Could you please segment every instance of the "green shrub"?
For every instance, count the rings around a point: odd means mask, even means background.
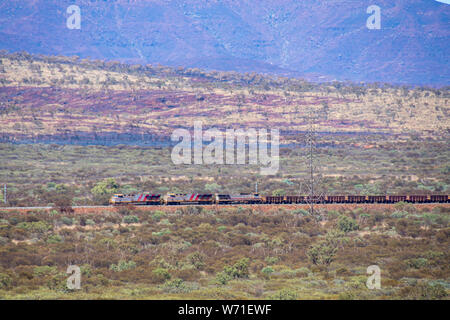
[[[110,266],[110,270],[117,272],[125,271],[128,270],[133,269],[136,267],[136,263],[133,261],[132,260],[128,261],[120,260],[118,264],[111,264]]]
[[[312,245],[310,247],[306,253],[311,262],[316,265],[328,266],[333,261],[338,249],[338,247],[348,241],[347,237],[343,237],[344,233],[341,231],[334,229],[329,231],[326,235],[324,240],[320,240]]]
[[[446,297],[447,295],[446,289],[440,284],[436,284],[432,285],[428,283],[420,283],[414,286],[402,289],[401,294],[406,297],[410,299],[419,300],[431,300],[442,299]]]
[[[35,277],[41,277],[50,275],[54,275],[58,273],[58,271],[56,267],[54,266],[38,266],[34,268],[33,272]]]
[[[12,279],[9,275],[4,273],[0,273],[0,289],[6,289],[10,287],[12,283]]]
[[[390,218],[394,218],[398,219],[406,217],[409,213],[405,211],[397,211],[393,212],[390,216],[392,217]]]
[[[289,268],[284,268],[279,271],[279,275],[283,278],[293,278],[297,276],[297,272],[296,271]]]
[[[92,269],[90,265],[88,264],[84,264],[80,266],[80,271],[82,275],[86,276],[90,276],[92,273]]]
[[[62,237],[56,234],[54,235],[50,235],[47,239],[47,243],[49,244],[58,243],[62,242]]]
[[[185,282],[181,279],[177,278],[172,280],[167,280],[162,287],[165,292],[176,293],[187,293],[191,291],[191,288],[185,284]]]
[[[53,228],[52,227],[52,226],[43,221],[38,221],[36,222],[21,222],[16,226],[19,228],[32,232],[40,233],[44,233]]]
[[[187,261],[197,269],[200,270],[204,268],[205,264],[204,260],[206,259],[205,255],[199,252],[195,252],[187,256]]]
[[[94,220],[90,219],[86,219],[86,225],[91,225],[91,226],[96,224]]]
[[[278,262],[279,260],[279,258],[277,257],[269,257],[271,256],[265,258],[265,262],[271,265],[272,265]]]
[[[309,211],[308,211],[304,209],[296,209],[298,210],[294,210],[293,213],[299,215],[304,216],[308,216],[310,215]]]
[[[171,276],[167,269],[161,268],[156,268],[156,269],[152,271],[154,277],[156,281],[161,282],[163,282],[170,279],[171,277]]]
[[[233,277],[226,272],[224,271],[217,273],[216,278],[216,280],[219,284],[226,285],[229,281],[233,279]]]
[[[341,216],[338,221],[338,229],[344,232],[348,232],[356,230],[358,230],[359,227],[356,221],[353,219],[347,216]]]
[[[307,255],[311,262],[316,265],[326,265],[324,266],[330,265],[334,258],[337,252],[337,248],[322,240],[312,245],[307,251]]]
[[[247,258],[242,258],[236,263],[232,266],[225,266],[222,272],[221,272],[216,275],[216,279],[219,283],[224,284],[228,283],[231,279],[240,278],[248,278],[249,274],[248,267],[249,259]]]
[[[249,260],[248,258],[243,258],[233,265],[232,270],[232,274],[234,278],[248,278],[249,274],[248,268]]]
[[[137,216],[133,215],[128,215],[123,218],[123,222],[127,224],[136,223],[138,223],[139,222],[139,218]]]
[[[160,231],[158,232],[152,232],[152,235],[155,236],[160,237],[166,235],[171,234],[171,231],[169,229],[165,228]]]
[[[158,222],[164,217],[166,216],[166,213],[162,211],[158,211],[160,210],[156,211],[155,211],[152,216],[152,219]]]
[[[428,260],[424,258],[418,258],[414,259],[411,259],[407,260],[407,265],[412,268],[419,269],[426,267],[428,264]]]
[[[288,289],[284,289],[279,291],[270,297],[273,300],[295,300],[298,298],[298,294],[294,290]]]
[[[169,226],[173,224],[167,219],[162,219],[159,223],[160,225],[164,225]]]
[[[340,213],[338,211],[334,210],[331,210],[327,212],[329,218],[332,219],[336,218],[340,216]]]
[[[108,204],[108,201],[111,195],[118,192],[120,186],[119,185],[113,178],[107,178],[102,181],[98,182],[91,190],[91,192],[94,196],[96,203],[103,204]]]
[[[266,278],[269,278],[270,276],[274,271],[272,267],[268,266],[266,267],[264,267],[261,271]]]
[[[345,292],[339,293],[338,299],[341,300],[356,300],[357,298],[357,294],[355,292],[347,291]]]
[[[61,222],[66,225],[71,226],[73,223],[73,219],[65,216],[61,218]]]
[[[438,221],[442,220],[440,215],[432,213],[424,213],[422,216],[422,218],[427,225],[430,225],[438,223]]]

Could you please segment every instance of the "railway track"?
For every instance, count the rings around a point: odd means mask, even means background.
[[[48,206],[37,206],[33,207],[0,207],[0,210],[30,210],[49,209],[54,209],[54,207]],[[110,208],[114,206],[72,206],[73,209],[82,208]]]
[[[203,207],[274,207],[308,207],[308,204],[300,204],[296,203],[288,204],[281,204],[275,203],[271,204],[263,203],[258,204],[190,204],[168,205],[160,204],[162,205],[134,205],[135,208],[174,208],[198,206]],[[395,203],[320,203],[314,205],[320,207],[329,207],[338,206],[349,207],[362,206],[360,207],[369,206],[385,206],[387,207],[395,205]],[[0,207],[0,211],[5,210],[46,210],[55,209],[54,207],[48,206],[35,206],[31,207]],[[102,205],[96,206],[72,206],[73,209],[115,209],[127,206]],[[422,206],[426,206],[441,205],[446,207],[450,207],[450,203],[443,203],[436,202],[432,203],[412,203],[413,205]]]

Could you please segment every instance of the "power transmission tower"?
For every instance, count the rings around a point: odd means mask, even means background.
[[[323,193],[321,184],[320,165],[319,166],[317,147],[318,137],[316,129],[316,124],[318,121],[317,114],[317,110],[313,110],[313,108],[310,108],[307,115],[308,123],[308,130],[306,134],[307,151],[308,175],[306,186],[308,193],[306,201],[309,206],[310,214],[313,215],[315,214],[314,207],[316,203],[320,203],[323,198]]]

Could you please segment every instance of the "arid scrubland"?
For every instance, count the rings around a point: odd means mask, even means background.
[[[0,119],[3,134],[33,137],[44,135],[90,133],[128,132],[158,136],[165,136],[176,127],[192,127],[194,120],[203,122],[205,126],[226,127],[278,127],[286,133],[283,137],[286,142],[292,141],[292,135],[307,129],[306,114],[311,107],[317,115],[317,131],[338,133],[368,133],[411,134],[427,137],[448,134],[449,125],[449,89],[395,87],[385,84],[360,85],[339,83],[315,84],[295,79],[266,77],[255,74],[240,74],[232,72],[206,72],[196,69],[170,68],[159,66],[124,65],[116,62],[91,61],[60,57],[38,57],[17,54],[1,56],[0,80],[3,86],[1,96],[2,115]]]
[[[293,207],[247,206],[223,208],[209,207],[150,208],[84,209],[82,213],[66,214],[55,210],[18,212],[0,211],[0,298],[5,299],[83,299],[87,298],[126,299],[381,299],[447,299],[449,291],[449,205],[421,206],[399,203],[394,206],[373,206],[367,209],[340,206],[319,209],[317,216],[310,216],[306,210]],[[67,290],[65,270],[70,263],[81,266],[81,290]],[[368,277],[366,270],[369,265],[378,265],[381,270],[381,289],[369,290],[366,285]]]

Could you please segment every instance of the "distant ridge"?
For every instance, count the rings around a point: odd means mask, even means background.
[[[449,38],[450,6],[443,4],[449,1],[399,0],[377,0],[376,4],[381,8],[381,30],[370,30],[365,26],[369,15],[366,10],[374,1],[315,1],[307,0],[259,1],[245,0],[201,1],[197,0],[151,1],[94,1],[80,0],[75,3],[81,8],[81,30],[69,30],[66,25],[67,7],[75,2],[51,0],[36,0],[24,2],[3,1],[0,5],[0,48],[13,52],[24,50],[31,53],[68,56],[77,55],[83,58],[114,60],[135,63],[147,63],[225,71],[254,72],[298,77],[318,81],[340,80],[436,85],[450,85],[449,53],[450,49]]]

